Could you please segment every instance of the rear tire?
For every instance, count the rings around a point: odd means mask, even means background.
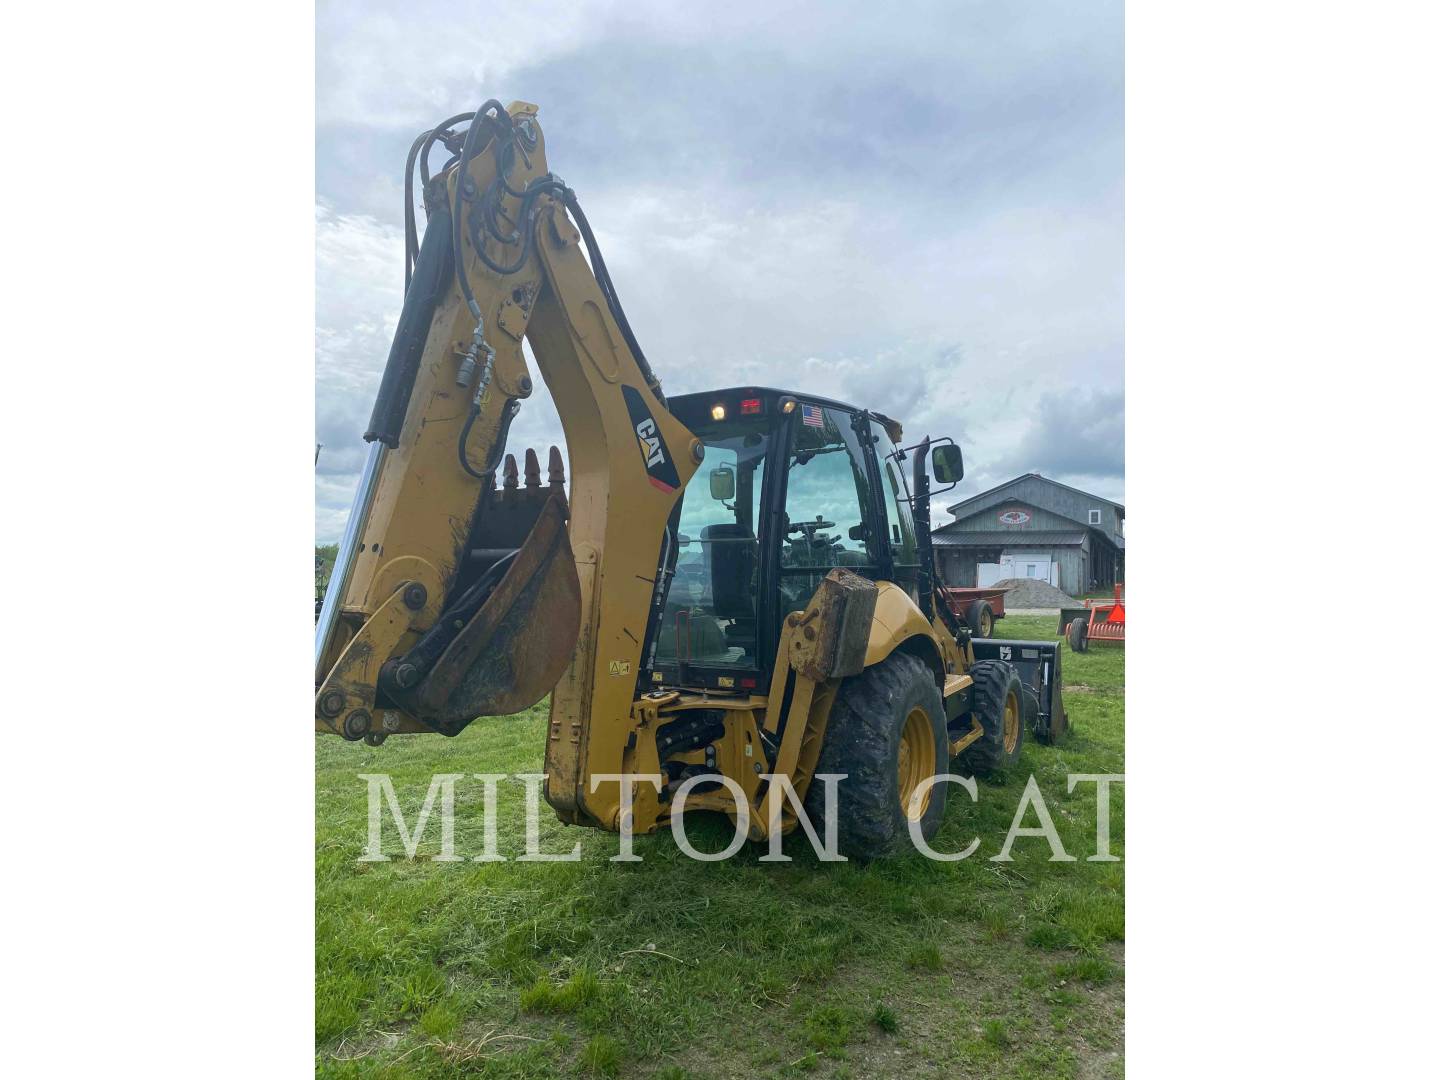
[[[942,773],[948,757],[948,736],[943,703],[931,668],[915,656],[895,651],[884,660],[842,683],[830,715],[815,773],[844,773],[847,777],[835,783],[838,849],[847,858],[865,862],[899,853],[910,846],[908,819],[902,808],[902,772],[912,780],[922,773]],[[949,784],[933,784],[919,815],[921,835],[932,839],[943,818]],[[825,835],[825,784],[813,780],[805,797],[805,810],[820,836]]]
[[[989,604],[982,600],[974,600],[968,608],[966,619],[974,637],[988,638],[992,635],[994,627],[994,617],[993,610]]]
[[[1078,618],[1071,621],[1068,627],[1067,636],[1070,647],[1073,652],[1082,653],[1088,651],[1088,620]]]
[[[996,660],[977,661],[968,672],[974,681],[972,692],[972,714],[980,720],[983,734],[961,753],[957,761],[959,765],[981,775],[992,773],[1018,763],[1026,726],[1023,685],[1017,672],[1007,662]]]

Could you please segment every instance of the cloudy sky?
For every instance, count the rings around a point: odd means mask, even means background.
[[[1031,470],[1123,502],[1123,24],[1121,3],[940,3],[872,4],[572,2],[391,3],[321,0],[317,7],[316,320],[317,542],[339,538],[364,454],[363,433],[402,300],[402,164],[417,132],[491,97],[537,103],[552,169],[579,192],[636,333],[669,394],[747,383],[815,390],[901,418],[908,436],[953,434],[965,450],[967,480],[945,503]],[[538,391],[515,420],[510,446],[563,444],[550,400]]]

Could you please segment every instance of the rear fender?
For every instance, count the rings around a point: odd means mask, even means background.
[[[938,685],[943,686],[946,671],[933,626],[907,592],[895,583],[880,582],[864,663],[867,668],[879,663],[893,652],[899,650],[918,656],[932,669]]]

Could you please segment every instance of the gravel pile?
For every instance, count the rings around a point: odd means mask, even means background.
[[[1082,603],[1045,581],[1028,578],[1013,578],[996,581],[992,587],[1006,590],[1004,602],[1007,610],[1018,609],[1058,609],[1062,607],[1079,607]]]

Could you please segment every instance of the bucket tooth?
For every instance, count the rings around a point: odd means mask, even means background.
[[[503,468],[503,485],[505,490],[510,491],[518,488],[518,472],[516,460],[513,454],[506,453]]]
[[[528,489],[540,488],[540,469],[537,455],[533,448],[527,448],[525,452],[525,466],[524,470],[525,486]]]
[[[548,468],[548,481],[551,488],[562,488],[565,480],[563,461],[559,449],[552,444],[549,449]]]

